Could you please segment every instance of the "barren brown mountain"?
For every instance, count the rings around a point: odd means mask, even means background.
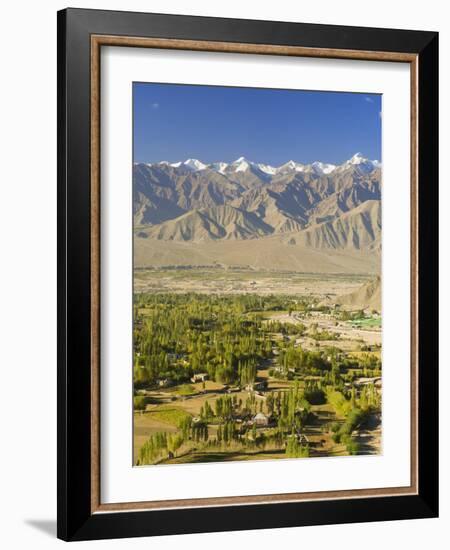
[[[374,280],[367,282],[358,289],[351,293],[339,297],[334,301],[338,304],[353,307],[351,308],[369,309],[367,308],[373,309],[379,312],[381,311],[381,280],[378,275]]]
[[[193,159],[176,163],[138,164],[134,165],[135,266],[188,265],[210,265],[217,263],[227,266],[242,266],[254,268],[299,270],[323,272],[357,272],[378,273],[381,244],[381,165],[358,154],[340,166],[317,163],[302,165],[292,161],[278,168],[252,162],[242,158],[230,164],[218,163],[207,165]]]

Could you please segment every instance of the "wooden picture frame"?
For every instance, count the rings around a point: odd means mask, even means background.
[[[438,126],[438,35],[432,32],[364,28],[75,9],[58,12],[58,538],[73,540],[155,535],[434,517],[438,514],[438,391],[437,330],[438,308],[437,274]],[[320,58],[355,59],[409,63],[411,68],[411,329],[411,486],[407,487],[232,497],[111,504],[101,504],[100,496],[100,197],[100,49],[111,45],[143,48],[263,54]]]

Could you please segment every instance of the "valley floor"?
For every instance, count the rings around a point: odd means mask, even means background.
[[[374,250],[358,250],[353,248],[323,249],[308,247],[301,244],[292,244],[288,234],[263,237],[257,239],[192,242],[161,240],[140,237],[136,234],[134,238],[134,264],[136,268],[205,266],[214,266],[227,269],[239,269],[251,272],[255,270],[265,270],[270,271],[274,269],[299,273],[330,274],[347,274],[351,276],[358,273],[377,274],[380,266],[380,253]]]

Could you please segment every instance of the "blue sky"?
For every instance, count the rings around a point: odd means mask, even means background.
[[[177,161],[195,157],[207,163],[218,161],[230,162],[241,156],[256,162],[263,162],[277,166],[291,159],[303,163],[309,163],[317,160],[332,163],[342,163],[358,151],[370,159],[381,159],[381,95],[370,94],[299,91],[246,88],[143,83],[133,83],[134,119],[134,162]]]

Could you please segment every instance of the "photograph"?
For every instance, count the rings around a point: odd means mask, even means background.
[[[383,454],[382,413],[382,94],[141,82],[132,82],[133,140],[132,186],[133,234],[133,448],[129,452],[134,466],[167,465],[262,460],[324,458]]]
[[[57,11],[57,75],[57,538],[72,541],[209,533],[233,533],[309,526],[301,533],[314,545],[318,526],[348,524],[348,535],[381,544],[379,536],[360,537],[356,530],[371,523],[439,517],[438,286],[438,145],[439,35],[430,18],[418,18],[389,6],[381,17],[331,4],[327,21],[317,12],[265,18],[263,12],[214,13],[209,6],[187,15],[183,6],[175,13],[68,8]]]

